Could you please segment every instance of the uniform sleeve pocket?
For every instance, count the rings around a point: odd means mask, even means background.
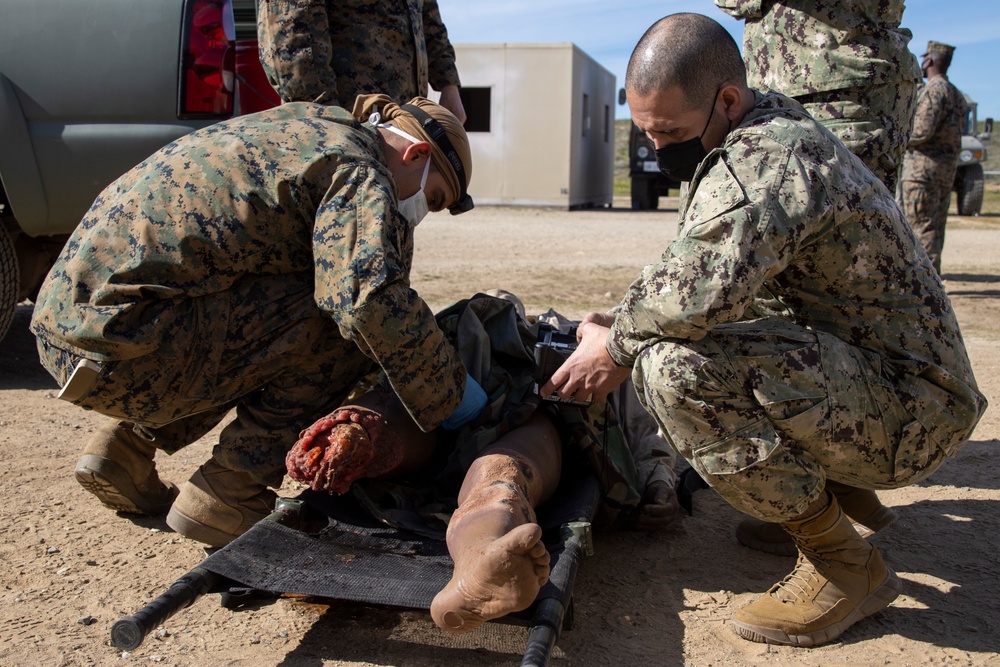
[[[744,189],[723,160],[717,159],[710,167],[707,172],[702,174],[699,180],[711,181],[712,187],[696,188],[684,217],[684,227],[690,236],[700,236],[698,227],[715,219],[743,204],[747,200]]]

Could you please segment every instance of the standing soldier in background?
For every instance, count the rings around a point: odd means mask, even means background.
[[[944,241],[946,221],[952,187],[955,179],[967,106],[961,93],[946,77],[955,47],[931,40],[920,64],[928,83],[919,90],[911,137],[905,154],[901,180],[900,203],[910,223],[931,259],[936,270],[941,274],[941,257]]]
[[[810,115],[830,130],[894,192],[909,133],[916,89],[920,81],[920,67],[907,46],[913,34],[900,26],[904,9],[904,0],[857,0],[847,3],[837,0],[715,0],[716,5],[730,16],[745,20],[743,50],[749,86],[763,91],[772,90],[798,100]]]
[[[276,0],[260,0],[258,7],[258,37],[261,62],[269,80],[284,102],[305,101],[349,107],[359,94],[383,93],[400,104],[416,96],[427,97],[429,85],[441,93],[440,104],[451,112],[464,124],[466,115],[459,93],[460,81],[455,62],[455,55],[439,12],[437,0]]]

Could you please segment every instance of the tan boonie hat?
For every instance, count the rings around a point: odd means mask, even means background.
[[[450,111],[426,98],[416,97],[406,104],[398,105],[384,94],[359,95],[356,99],[352,113],[361,122],[369,121],[373,113],[378,113],[380,122],[391,121],[398,129],[425,140],[432,146],[431,159],[437,171],[441,173],[452,192],[457,194],[457,201],[449,207],[450,212],[455,215],[472,209],[474,205],[468,193],[472,167],[471,150],[467,133],[461,123]]]
[[[950,59],[955,51],[955,47],[947,44],[935,41],[929,41],[924,56],[933,53],[937,53],[945,56]]]

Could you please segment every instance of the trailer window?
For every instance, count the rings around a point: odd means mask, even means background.
[[[467,119],[464,126],[467,132],[491,132],[491,87],[461,87],[460,94],[463,106],[467,115]]]

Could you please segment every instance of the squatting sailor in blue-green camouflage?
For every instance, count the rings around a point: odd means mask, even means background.
[[[657,263],[647,266],[612,313],[591,313],[579,329],[580,346],[541,391],[599,400],[631,374],[641,401],[679,452],[718,493],[738,510],[760,519],[780,522],[796,545],[800,558],[792,573],[755,602],[737,612],[732,623],[742,637],[755,641],[809,646],[830,641],[859,620],[885,607],[899,594],[900,582],[875,549],[857,533],[832,484],[858,489],[895,488],[920,482],[964,446],[985,408],[945,287],[888,189],[853,153],[791,98],[748,88],[739,48],[722,25],[697,13],[667,16],[648,30],[632,53],[625,86],[634,123],[654,141],[659,165],[672,177],[690,181],[688,197],[681,205],[679,234]]]

